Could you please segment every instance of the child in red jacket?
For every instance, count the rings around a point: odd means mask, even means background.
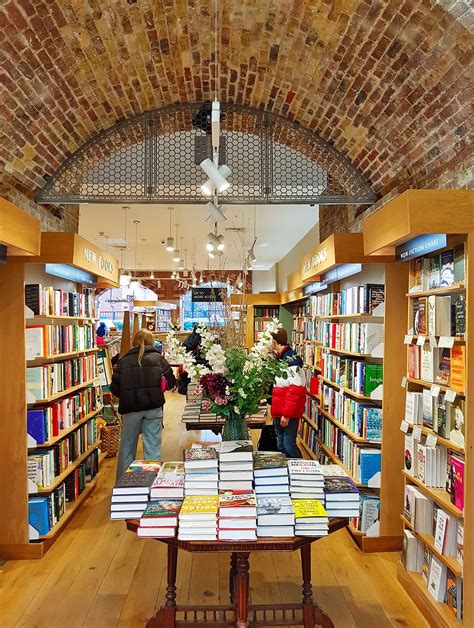
[[[276,433],[278,450],[289,458],[301,458],[302,454],[296,444],[299,420],[304,413],[306,400],[306,389],[299,371],[303,364],[301,359],[288,344],[286,331],[282,326],[278,331],[271,334],[273,338],[273,349],[279,360],[286,360],[288,364],[288,379],[277,378],[272,393],[271,410]]]

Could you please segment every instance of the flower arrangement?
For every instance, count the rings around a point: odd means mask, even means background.
[[[204,395],[203,408],[228,419],[239,419],[243,424],[244,418],[258,411],[261,400],[268,396],[268,392],[276,377],[285,377],[287,367],[286,363],[276,359],[272,351],[272,333],[282,326],[278,319],[273,319],[260,334],[258,342],[248,351],[241,347],[231,347],[224,349],[220,344],[217,336],[202,325],[195,330],[201,335],[200,356],[203,363],[197,364],[193,355],[186,352],[172,332],[168,336],[166,344],[173,356],[178,357],[192,381],[198,382],[197,392]]]

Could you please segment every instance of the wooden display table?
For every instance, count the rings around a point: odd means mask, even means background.
[[[224,425],[224,418],[216,416],[212,417],[188,417],[183,417],[182,421],[185,425],[187,431],[202,430],[210,430],[216,435],[221,433]],[[254,416],[247,419],[247,427],[250,429],[263,429],[266,420],[264,416]]]
[[[313,599],[311,580],[311,545],[318,538],[306,537],[293,537],[289,538],[273,538],[242,542],[196,541],[181,541],[176,538],[166,539],[155,539],[168,545],[166,602],[146,624],[147,628],[172,628],[176,626],[192,625],[196,627],[213,626],[219,627],[236,626],[240,628],[259,625],[275,626],[290,625],[301,625],[307,628],[320,625],[324,628],[334,628],[334,624]],[[230,604],[218,606],[176,605],[176,580],[178,553],[179,549],[194,553],[231,553],[229,579]],[[252,552],[292,552],[300,549],[302,565],[302,602],[266,605],[249,605],[249,557]],[[329,534],[348,525],[348,519],[331,519],[329,525]],[[127,521],[127,529],[136,532],[139,521]]]

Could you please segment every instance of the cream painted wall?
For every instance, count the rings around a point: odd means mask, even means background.
[[[275,264],[267,271],[252,271],[252,293],[269,292],[273,292],[277,291],[276,270],[277,265]]]
[[[319,244],[319,223],[316,224],[297,244],[277,265],[276,277],[277,288],[279,292],[287,291],[287,275],[295,271],[299,267],[304,256]]]

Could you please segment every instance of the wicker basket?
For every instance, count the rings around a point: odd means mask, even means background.
[[[111,458],[116,456],[118,452],[120,443],[122,428],[122,419],[112,403],[103,407],[102,418],[106,421],[106,425],[101,428],[100,439],[100,450],[106,453],[106,458]]]

